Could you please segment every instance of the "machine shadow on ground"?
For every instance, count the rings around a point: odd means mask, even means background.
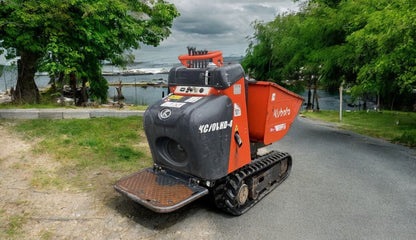
[[[200,211],[206,211],[213,214],[218,214],[223,216],[232,218],[233,217],[218,210],[210,200],[208,196],[203,197],[173,212],[169,213],[160,213],[154,212],[131,200],[124,196],[114,196],[107,204],[107,206],[115,210],[123,216],[125,216],[131,219],[138,224],[149,229],[156,230],[163,230],[167,228],[171,227],[196,214]]]

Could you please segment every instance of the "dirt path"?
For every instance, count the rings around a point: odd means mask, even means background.
[[[0,239],[154,239],[158,237],[157,223],[151,221],[151,215],[144,210],[144,219],[150,221],[146,224],[135,224],[130,214],[132,208],[131,203],[120,197],[112,188],[112,181],[118,176],[105,176],[109,173],[97,172],[91,180],[103,182],[104,190],[84,191],[69,186],[64,189],[39,188],[35,185],[43,179],[38,179],[39,173],[46,174],[57,174],[57,170],[61,167],[58,161],[54,161],[48,154],[35,154],[32,150],[35,143],[25,141],[7,129],[6,123],[0,123],[0,137],[1,141],[0,164]]]

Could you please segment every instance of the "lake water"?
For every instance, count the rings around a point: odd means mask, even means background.
[[[149,74],[135,75],[130,75],[126,76],[122,75],[104,76],[109,83],[117,83],[121,81],[124,83],[129,83],[148,82],[155,80],[167,81],[168,75],[167,73],[171,67],[178,66],[181,64],[175,63],[170,59],[165,59],[164,63],[159,62],[157,59],[147,58],[149,60],[128,65],[126,70],[130,71],[139,70]],[[140,87],[122,86],[122,92],[125,98],[124,102],[128,104],[141,105],[148,105],[160,100],[162,96],[166,96],[168,91],[167,87]],[[332,94],[324,90],[318,90],[319,101],[320,109],[325,110],[339,110],[339,93],[337,92]],[[0,91],[4,92],[7,89],[9,89],[16,84],[16,69],[12,66],[7,66],[0,77]],[[48,86],[49,78],[47,75],[37,75],[35,78],[36,83],[39,88],[43,88]],[[343,110],[356,110],[359,108],[347,105],[353,102],[348,95],[344,95],[343,106]],[[103,65],[103,72],[111,72],[115,73],[123,71],[123,70],[111,65]],[[108,95],[110,99],[114,99],[117,94],[116,90],[114,86],[109,86]],[[224,62],[237,62],[242,58],[236,57],[229,58],[224,57]],[[367,107],[370,109],[374,108],[374,103],[367,103]],[[308,92],[306,90],[302,95],[306,100]],[[302,109],[307,108],[303,104]]]
[[[122,88],[122,92],[125,97],[124,103],[139,105],[150,104],[162,98],[162,94],[167,94],[167,88],[157,87],[126,87],[126,86]],[[145,75],[123,76],[105,76],[109,83],[113,82],[117,84],[120,80],[124,83],[145,82],[151,81],[154,79],[162,79],[167,81],[167,74],[155,74],[153,75]],[[16,83],[16,74],[7,72],[0,77],[0,91],[4,92],[7,88],[9,91],[12,86],[15,87]],[[44,75],[39,75],[34,78],[38,88],[44,88],[48,86],[49,81],[49,77]],[[108,95],[112,100],[117,93],[114,86],[109,86]]]

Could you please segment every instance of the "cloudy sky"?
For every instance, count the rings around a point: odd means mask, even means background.
[[[291,0],[268,0],[264,1],[258,0],[211,0],[207,1],[197,0],[166,0],[176,5],[181,16],[175,19],[173,24],[171,36],[167,39],[157,48],[149,47],[144,46],[139,52],[146,53],[146,55],[155,54],[166,51],[170,54],[175,54],[176,51],[182,54],[186,53],[186,46],[194,46],[198,49],[217,50],[222,50],[225,56],[243,56],[248,46],[247,36],[249,36],[254,32],[251,24],[254,20],[269,21],[273,20],[277,14],[284,12],[293,11],[298,9],[298,3],[295,3]]]
[[[251,23],[255,20],[259,20],[267,22],[273,20],[276,15],[283,12],[293,11],[297,9],[298,3],[294,3],[290,0],[215,0],[204,1],[200,0],[166,0],[176,5],[181,16],[175,19],[173,24],[171,36],[164,40],[160,46],[155,48],[153,47],[143,46],[141,50],[135,51],[136,61],[167,62],[177,62],[177,56],[186,53],[186,46],[193,46],[201,50],[222,50],[224,56],[243,56],[248,46],[247,36],[250,36],[254,32]],[[5,62],[4,56],[0,56],[0,64]]]

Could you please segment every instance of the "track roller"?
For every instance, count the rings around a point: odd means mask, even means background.
[[[274,151],[252,161],[250,165],[244,167],[230,174],[223,179],[218,181],[216,185],[211,191],[215,204],[219,208],[228,213],[237,216],[242,214],[252,207],[256,203],[286,179],[290,172],[292,160],[289,154],[285,153],[275,152]]]

